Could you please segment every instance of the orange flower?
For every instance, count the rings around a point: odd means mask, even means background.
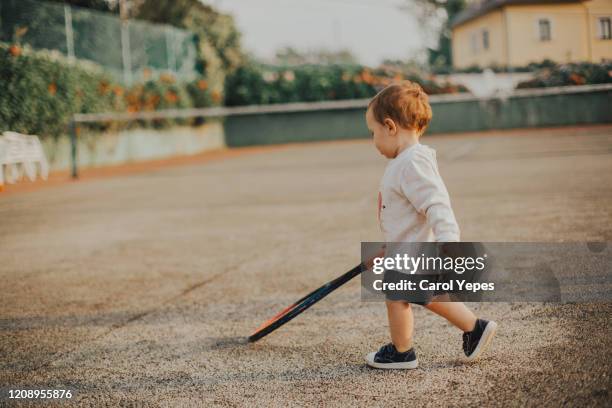
[[[179,99],[178,95],[174,92],[172,91],[167,91],[164,96],[165,100],[170,103],[176,103]]]
[[[133,93],[129,93],[126,97],[126,102],[127,100],[128,104],[134,104],[138,102],[138,97],[134,94]]]
[[[399,81],[403,80],[403,78],[402,74],[398,73],[393,77],[394,81]]]
[[[381,83],[382,82],[382,78],[378,76],[374,75],[373,75],[371,80],[370,85],[377,85]]]
[[[286,81],[291,82],[295,80],[295,75],[293,71],[286,71],[283,75],[283,77]]]
[[[51,95],[55,95],[57,91],[57,85],[54,83],[52,83],[48,85],[48,91]]]
[[[214,90],[213,92],[212,90],[211,96],[212,100],[216,103],[219,103],[221,100],[222,99],[221,94],[218,90]]]
[[[27,32],[29,28],[26,26],[22,27],[18,27],[15,31],[15,37],[18,38],[23,37]]]
[[[570,76],[570,80],[575,84],[580,85],[584,84],[586,82],[585,78],[578,74],[574,73],[573,72]]]
[[[206,90],[208,88],[208,84],[206,80],[202,79],[197,82],[198,89],[199,88],[201,90]]]
[[[152,73],[151,69],[147,68],[144,68],[143,71],[143,77],[144,79],[148,79],[150,78]]]
[[[124,91],[122,87],[117,85],[113,87],[113,93],[118,97],[122,96]]]
[[[372,84],[373,82],[373,77],[369,71],[367,70],[363,70],[361,73],[361,80],[366,83],[368,84]]]
[[[9,47],[9,53],[13,56],[17,57],[21,55],[21,49],[18,45],[14,44]]]
[[[145,101],[145,109],[148,110],[155,110],[160,100],[160,96],[156,94],[150,94],[146,96]]]
[[[105,81],[101,81],[98,86],[98,91],[101,95],[105,95],[109,90],[110,89],[110,85]]]
[[[168,84],[172,84],[176,81],[175,80],[174,76],[168,73],[162,73],[159,78],[162,83]]]

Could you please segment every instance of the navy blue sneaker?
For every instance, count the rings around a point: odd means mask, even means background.
[[[463,337],[463,349],[468,361],[473,361],[479,357],[483,353],[490,343],[495,334],[498,325],[493,321],[489,321],[482,319],[477,319],[474,329],[469,332],[464,332]]]
[[[380,348],[378,352],[369,353],[366,357],[367,366],[384,369],[414,369],[418,367],[418,361],[413,348],[405,352],[398,352],[393,344],[390,343]]]

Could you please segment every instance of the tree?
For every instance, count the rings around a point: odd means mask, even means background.
[[[164,23],[193,32],[198,40],[198,64],[200,70],[210,85],[211,93],[223,94],[225,77],[243,64],[245,58],[241,48],[240,39],[240,34],[235,25],[232,17],[218,12],[211,7],[203,4],[197,0],[139,0],[141,4],[133,4],[133,15],[137,18],[156,23]]]
[[[346,49],[334,51],[323,49],[305,52],[301,52],[292,47],[285,47],[277,51],[275,57],[275,64],[283,66],[291,66],[307,64],[321,64],[325,65],[330,64],[347,64],[352,65],[357,64],[357,59],[351,51]]]
[[[135,12],[135,17],[157,23],[163,23],[188,30],[196,34],[201,44],[205,43],[200,50],[203,64],[212,64],[210,52],[212,47],[224,70],[230,72],[242,64],[244,57],[241,48],[240,35],[231,16],[219,12],[209,6],[203,4],[197,0],[143,0]]]
[[[279,65],[289,66],[296,65],[301,65],[306,63],[307,59],[305,55],[301,53],[296,49],[289,46],[284,48],[277,50],[275,54],[275,62]]]
[[[438,40],[436,46],[428,48],[428,62],[431,68],[435,69],[446,68],[450,68],[452,64],[451,23],[458,13],[466,7],[466,0],[411,0],[411,5],[406,7],[412,11],[416,11],[419,15],[419,20],[423,30],[430,31],[438,31]]]

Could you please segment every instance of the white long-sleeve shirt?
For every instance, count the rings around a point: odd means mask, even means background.
[[[435,150],[427,146],[418,143],[405,149],[395,158],[389,161],[381,181],[378,200],[379,223],[386,242],[454,242],[460,240],[460,231],[452,209],[448,192],[440,176],[437,164]]]

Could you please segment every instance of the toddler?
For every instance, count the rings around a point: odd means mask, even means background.
[[[420,138],[433,116],[427,96],[418,84],[407,81],[387,86],[370,101],[366,114],[366,121],[376,147],[382,155],[390,159],[381,182],[378,194],[378,219],[386,242],[459,242],[460,231],[451,206],[448,193],[439,173],[434,149],[420,143]],[[386,305],[392,342],[365,356],[368,366],[389,369],[413,369],[419,365],[413,348],[412,337],[414,323],[411,303],[404,300],[393,300],[387,296]],[[440,301],[444,295],[418,303],[444,318],[463,332],[463,349],[469,362],[479,357],[493,338],[497,326],[495,322],[477,318],[462,302]]]

